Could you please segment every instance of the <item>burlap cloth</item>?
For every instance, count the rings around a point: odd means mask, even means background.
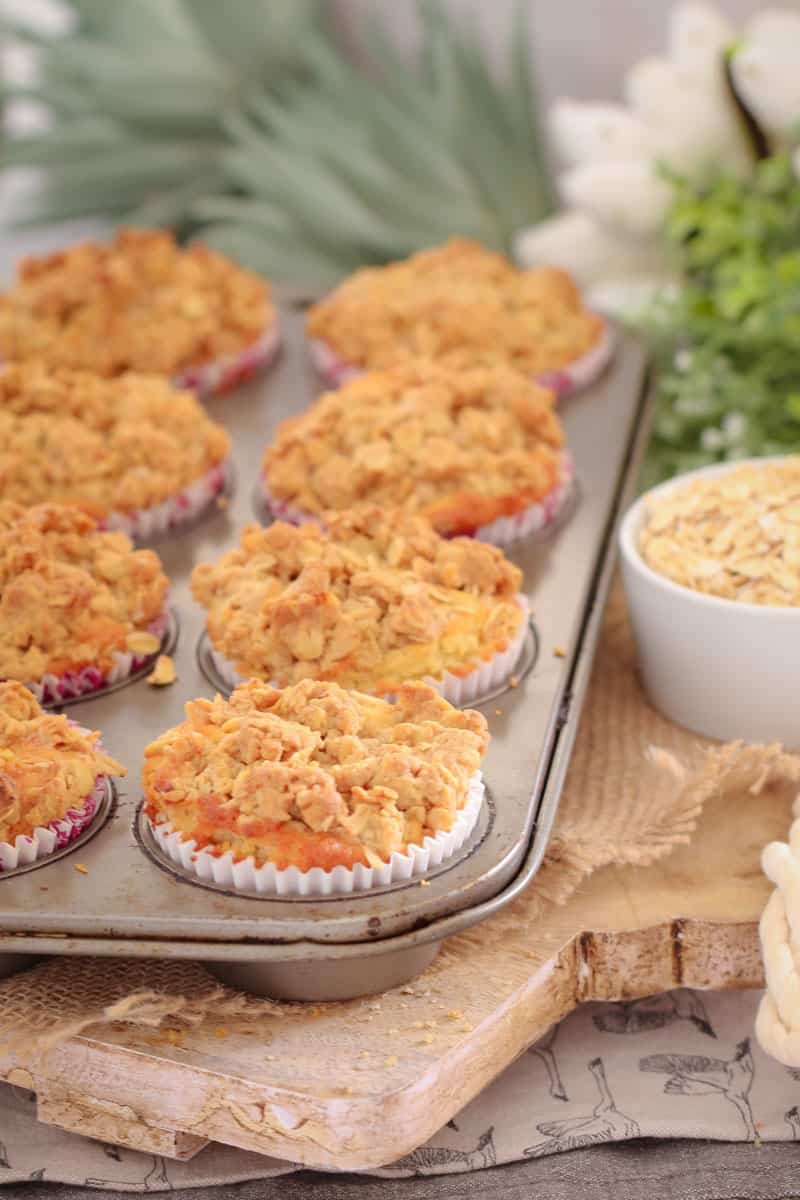
[[[564,902],[587,875],[608,863],[647,865],[689,839],[707,799],[727,795],[756,800],[764,787],[785,791],[787,815],[800,773],[800,760],[774,747],[714,746],[665,721],[645,704],[635,676],[634,653],[621,593],[616,590],[609,605],[604,632],[552,841],[544,864],[534,883],[518,901],[487,923],[449,942],[432,971],[443,970],[449,958],[469,954],[475,939],[488,937],[501,942],[504,928],[532,927],[547,907]],[[202,967],[187,963],[64,959],[46,963],[0,984],[0,1055],[12,1049],[18,1062],[22,1045],[31,1058],[47,1053],[55,1043],[90,1028],[99,1034],[103,1023],[124,1022],[179,1031],[210,1022],[234,1030],[238,1023],[262,1027],[269,1038],[278,1032],[283,1006],[219,988]],[[216,1146],[201,1153],[193,1164],[172,1164],[173,1187],[180,1172],[196,1183],[265,1175],[290,1168],[264,1158],[261,1172],[252,1168],[257,1156]],[[422,1154],[406,1169],[415,1171],[462,1170],[486,1164],[480,1154]],[[751,1137],[754,1125],[731,1122],[724,1132],[703,1133],[697,1114],[684,1105],[672,1136],[685,1136],[694,1128],[699,1136]],[[515,1137],[500,1152],[494,1139],[491,1154],[500,1162],[530,1153],[530,1129],[523,1144]],[[46,1164],[47,1178],[73,1181],[90,1177],[80,1161],[69,1170]],[[538,1154],[569,1148],[540,1124]],[[641,1136],[643,1121],[634,1111],[626,1134],[624,1121],[603,1137]],[[728,1022],[739,1036],[751,1019],[752,1001]],[[775,1121],[765,1136],[789,1136],[792,1125]],[[125,1186],[125,1180],[105,1175],[109,1186]],[[80,1144],[82,1140],[48,1130],[48,1134]],[[170,1185],[151,1178],[147,1190]],[[491,1112],[476,1123],[492,1127]],[[715,1060],[735,1059],[735,1048]],[[670,1134],[669,1122],[662,1123],[660,1137]],[[199,1163],[208,1163],[208,1171],[197,1174]],[[489,1090],[495,1092],[513,1069]],[[218,1170],[209,1156],[220,1154]],[[702,1082],[686,1086],[700,1093]],[[469,1107],[483,1104],[488,1092]]]

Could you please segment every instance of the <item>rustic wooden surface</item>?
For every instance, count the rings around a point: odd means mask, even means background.
[[[120,1024],[72,1038],[34,1060],[19,1043],[0,1047],[0,1076],[37,1091],[42,1120],[126,1146],[186,1158],[211,1139],[321,1168],[363,1169],[392,1161],[425,1141],[547,1029],[583,1000],[640,997],[679,985],[717,989],[762,986],[756,922],[770,890],[759,869],[759,851],[768,840],[786,834],[793,790],[776,785],[759,794],[710,801],[692,842],[649,868],[613,867],[598,871],[563,905],[532,921],[526,896],[497,918],[449,942],[432,967],[414,983],[376,998],[323,1006],[297,1006],[286,1015],[261,1018],[255,1026],[226,1028],[207,1023],[189,1032],[143,1030]],[[86,971],[75,963],[75,987],[79,993]]]

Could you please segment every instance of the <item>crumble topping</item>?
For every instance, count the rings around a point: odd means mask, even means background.
[[[444,539],[421,517],[369,507],[355,513],[326,514],[326,531],[311,523],[298,527],[278,521],[267,527],[248,525],[242,532],[240,545],[215,564],[198,564],[192,575],[192,594],[208,611],[207,623],[212,644],[234,662],[240,675],[265,679],[284,686],[306,678],[327,679],[368,692],[392,691],[405,680],[429,676],[438,679],[447,671],[463,675],[509,646],[524,616],[517,599],[523,573],[496,548],[468,538]]]
[[[84,372],[61,369],[52,371],[38,362],[7,366],[0,374],[0,498],[31,506],[46,501],[74,505],[100,519],[115,511],[126,513],[158,505],[192,483],[226,458],[231,444],[227,432],[209,418],[192,393],[175,391],[161,377],[129,374],[109,381]]]
[[[329,870],[338,865],[378,865],[426,836],[449,829],[466,800],[470,778],[476,773],[489,743],[486,720],[477,711],[455,709],[425,684],[402,684],[395,704],[345,689],[334,683],[307,680],[281,691],[254,679],[236,689],[229,699],[197,700],[186,704],[186,721],[163,734],[146,749],[143,779],[149,815],[156,820],[169,820],[180,833],[203,847],[283,868],[293,865],[304,871],[316,866]]]
[[[422,359],[391,370],[363,375],[334,392],[325,393],[306,413],[283,422],[264,456],[264,471],[268,488],[275,496],[313,514],[356,507],[366,502],[422,513],[444,534],[469,533],[501,516],[511,515],[541,500],[558,485],[563,465],[564,432],[553,409],[553,393],[508,368],[479,366],[457,371]]]
[[[800,606],[800,456],[792,456],[779,462],[738,466],[715,477],[692,481],[660,497],[654,497],[647,506],[647,519],[639,539],[639,548],[646,563],[655,571],[692,590],[730,600],[761,605]]]
[[[275,318],[267,284],[258,276],[199,243],[182,250],[168,231],[121,229],[108,245],[89,241],[40,258],[27,258],[20,266],[15,286],[0,298],[0,356],[9,360],[36,359],[49,365],[87,369],[104,377],[130,370],[167,374],[203,365],[248,347]]]
[[[80,808],[91,793],[98,775],[125,775],[124,767],[98,747],[99,734],[85,732],[72,725],[65,716],[44,712],[34,697],[20,682],[0,682],[0,841],[13,843],[18,835],[31,835],[36,827],[47,827],[49,823],[64,816],[72,808]]]
[[[436,248],[420,252],[405,261],[359,270],[308,312],[308,335],[325,341],[349,364],[377,370],[412,357],[429,357],[455,365],[505,363],[528,375],[561,368],[585,354],[599,341],[603,326],[600,317],[584,308],[578,290],[568,273],[553,266],[521,271],[504,257],[466,239],[455,238]]]
[[[130,538],[119,532],[99,532],[93,519],[76,509],[49,504],[26,509],[10,501],[0,501],[0,678],[34,681],[49,673],[60,675],[91,665],[110,671],[114,651],[136,651],[137,639],[147,638],[158,649],[160,642],[147,629],[163,613],[169,584],[157,555],[151,550],[134,550]]]

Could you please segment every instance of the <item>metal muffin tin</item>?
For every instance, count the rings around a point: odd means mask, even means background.
[[[207,410],[231,432],[237,480],[232,496],[193,525],[153,542],[172,581],[171,601],[180,614],[181,638],[176,652],[177,684],[160,690],[140,681],[115,692],[80,701],[80,724],[101,730],[106,748],[127,766],[128,776],[117,784],[118,801],[108,820],[79,851],[54,858],[21,875],[0,879],[0,967],[21,961],[15,955],[54,954],[199,959],[232,985],[289,999],[335,999],[380,990],[409,978],[432,960],[443,938],[464,929],[503,907],[526,886],[540,865],[551,830],[588,679],[614,559],[614,528],[633,487],[646,438],[647,364],[641,344],[619,330],[617,358],[599,383],[563,403],[561,412],[576,467],[578,494],[567,519],[551,532],[519,542],[506,552],[522,567],[538,636],[539,657],[517,685],[481,704],[493,737],[482,769],[490,799],[474,834],[456,856],[430,875],[427,887],[416,881],[351,896],[321,899],[271,899],[235,895],[191,881],[160,854],[140,817],[140,770],[144,747],[164,729],[181,721],[186,700],[213,694],[197,644],[204,629],[204,611],[192,601],[188,578],[195,563],[214,560],[237,543],[241,525],[254,520],[253,491],[265,446],[281,420],[304,410],[321,389],[304,349],[302,302],[287,300],[283,310],[284,352],[271,371],[235,392],[207,403]]]

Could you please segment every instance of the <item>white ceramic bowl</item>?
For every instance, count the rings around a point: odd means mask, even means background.
[[[800,751],[800,607],[752,605],[701,594],[675,583],[648,567],[638,549],[639,535],[645,523],[647,502],[697,479],[724,474],[742,465],[782,461],[778,458],[762,458],[715,465],[678,476],[644,494],[628,511],[619,530],[622,570],[643,685],[653,706],[668,718],[697,733],[722,740],[742,739],[754,743],[782,742],[788,749]]]

